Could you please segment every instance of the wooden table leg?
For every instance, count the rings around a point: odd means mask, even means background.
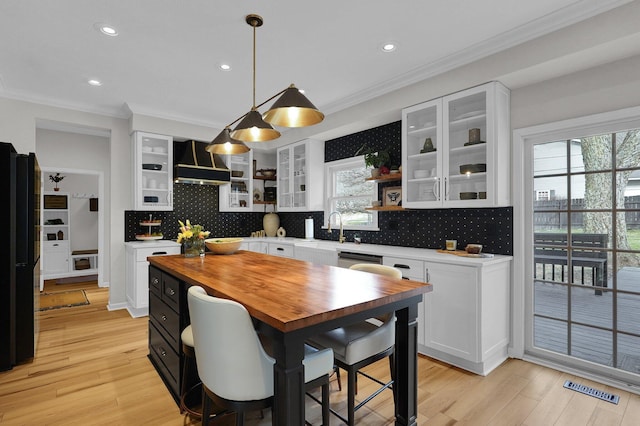
[[[394,356],[396,377],[393,385],[397,396],[396,400],[395,413],[396,419],[394,424],[398,426],[417,425],[417,303],[411,305],[407,308],[396,311],[396,331],[395,354]]]

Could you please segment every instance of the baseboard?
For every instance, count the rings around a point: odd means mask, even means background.
[[[107,305],[107,309],[110,311],[120,310],[125,309],[127,308],[127,304],[126,302],[122,302],[120,303],[116,303],[114,304],[110,303]]]
[[[139,308],[135,308],[129,305],[128,304],[126,308],[132,318],[137,318],[141,317],[148,316],[149,312],[149,308],[147,307]]]

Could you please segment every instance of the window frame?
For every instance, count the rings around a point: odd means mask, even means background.
[[[335,172],[342,171],[347,169],[360,168],[364,162],[364,156],[360,156],[350,157],[325,163],[324,168],[324,189],[325,193],[324,212],[324,219],[322,229],[328,229],[327,224],[331,210],[332,201],[337,198],[343,198],[334,195]],[[378,212],[371,210],[372,220],[371,225],[363,226],[344,225],[343,230],[375,231],[379,231],[378,220]],[[378,183],[374,181],[372,198],[377,200],[378,194]],[[338,226],[335,222],[331,226]],[[371,169],[367,167],[365,169]]]

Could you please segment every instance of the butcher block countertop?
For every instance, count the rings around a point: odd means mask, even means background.
[[[241,250],[231,255],[215,255],[207,253],[205,257],[188,258],[181,255],[157,256],[147,258],[150,264],[192,285],[201,285],[211,295],[242,302],[252,316],[281,331],[288,332],[370,309],[383,308],[395,302],[419,296],[432,290],[431,284],[408,280],[399,280],[379,275],[248,251]]]

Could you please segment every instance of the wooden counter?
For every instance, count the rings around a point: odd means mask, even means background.
[[[210,295],[231,299],[243,304],[254,318],[260,321],[262,331],[274,338],[275,368],[274,425],[304,425],[304,385],[301,373],[305,339],[315,334],[388,312],[396,312],[396,387],[398,398],[396,409],[396,425],[415,425],[417,416],[416,371],[417,305],[422,299],[422,294],[431,291],[431,285],[411,280],[398,280],[378,275],[247,251],[239,251],[232,255],[207,255],[203,258],[186,258],[180,255],[148,257],[151,265],[190,285],[201,285]]]

